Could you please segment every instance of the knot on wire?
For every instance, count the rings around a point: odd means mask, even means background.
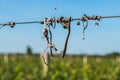
[[[68,29],[69,19],[70,18],[64,18],[62,15],[57,21],[57,23],[60,23],[63,27],[64,29]]]
[[[12,28],[16,27],[15,26],[15,22],[9,22],[8,25]]]
[[[92,20],[96,20],[101,21],[99,20],[103,17],[102,16],[98,16],[92,15],[94,16],[87,16],[85,13],[84,15],[81,19],[81,21],[85,21]]]
[[[100,21],[102,17],[103,16],[93,16],[95,15],[91,16],[87,16],[85,13],[81,19],[78,20],[80,21],[77,21],[77,25],[80,25],[81,20],[82,22],[82,37],[83,41],[85,38],[84,33],[85,35],[85,30],[87,29],[88,25],[88,21],[91,20],[95,20]],[[98,26],[100,24],[97,22],[96,21],[95,26]]]
[[[15,26],[15,22],[11,22],[13,21],[6,23],[5,24],[1,24],[1,25],[0,29],[4,27],[5,26],[10,26],[12,28],[16,27]]]

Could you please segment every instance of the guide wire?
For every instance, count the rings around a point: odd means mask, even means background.
[[[67,18],[61,17],[57,18],[55,17],[56,11],[57,8],[55,8],[54,14],[53,18],[46,18],[43,20],[36,21],[24,22],[15,22],[11,21],[7,23],[1,24],[0,25],[0,29],[1,29],[6,26],[11,26],[9,27],[13,28],[18,24],[36,24],[34,23],[42,24],[44,25],[43,32],[44,37],[46,38],[47,46],[43,52],[43,54],[47,52],[48,46],[50,49],[50,53],[52,58],[53,56],[53,50],[56,51],[57,51],[57,49],[53,43],[52,40],[52,35],[51,28],[49,27],[53,27],[53,30],[56,26],[56,23],[60,23],[63,27],[65,30],[66,28],[68,33],[67,34],[66,40],[64,46],[64,48],[62,52],[62,55],[63,59],[66,53],[68,41],[70,34],[71,30],[71,26],[70,25],[72,21],[78,21],[77,24],[77,25],[81,25],[80,24],[81,21],[83,25],[82,28],[82,37],[83,41],[85,39],[84,35],[86,28],[87,30],[88,25],[88,21],[91,20],[100,21],[101,19],[110,18],[120,18],[120,16],[98,16],[92,15],[94,16],[88,16],[85,14],[84,13],[83,17],[79,18],[71,18],[73,17]],[[99,25],[99,23],[95,23],[95,25]]]

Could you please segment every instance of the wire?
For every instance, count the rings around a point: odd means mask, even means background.
[[[38,23],[43,24],[45,22],[41,21],[32,21],[28,22],[15,22],[15,24],[31,24]],[[4,24],[0,24],[1,25],[6,25],[4,26],[9,25],[11,24],[8,23]]]
[[[119,18],[120,16],[103,16],[105,17],[101,17],[104,18]]]
[[[46,48],[43,52],[42,57],[44,61],[45,64],[47,65],[47,64],[44,58],[44,54],[45,54],[49,46],[50,49],[51,57],[53,57],[52,50],[52,49],[56,51],[58,50],[56,49],[54,44],[52,42],[52,33],[50,29],[50,25],[51,27],[52,25],[54,29],[56,25],[56,23],[60,23],[63,27],[65,30],[66,28],[68,32],[67,35],[66,40],[64,46],[64,48],[62,52],[62,55],[63,59],[66,53],[68,41],[71,31],[71,29],[70,25],[71,21],[79,21],[78,24],[79,25],[80,25],[80,21],[84,22],[83,23],[83,28],[82,35],[84,40],[84,35],[85,29],[86,29],[88,25],[88,21],[91,20],[95,20],[99,21],[104,18],[120,18],[120,16],[102,16],[104,17],[100,16],[93,16],[95,15],[91,16],[88,16],[84,14],[84,16],[80,18],[70,18],[72,17],[68,18],[61,17],[57,18],[55,17],[56,11],[56,7],[55,10],[54,17],[52,18],[46,18],[43,20],[37,21],[23,22],[11,22],[13,21],[4,24],[0,24],[0,29],[6,26],[11,26],[9,27],[14,28],[16,24],[33,24],[37,23],[45,25],[44,26],[43,33],[45,38],[46,38],[47,43],[47,47]],[[50,39],[49,41],[48,30],[50,35]],[[49,28],[49,29],[47,29],[47,25]],[[86,21],[86,25],[84,24]],[[55,23],[54,24],[54,25],[51,24]],[[97,24],[98,26],[98,23]]]
[[[104,17],[100,16],[88,16],[89,19],[87,20],[97,20],[99,19],[94,17],[100,17],[100,19],[103,18],[120,18],[120,16],[102,16]],[[24,22],[15,22],[15,24],[32,24],[37,23],[44,24],[44,20],[40,20],[42,21],[36,21]],[[85,17],[83,17],[81,18],[71,18],[71,21],[74,21],[79,20],[83,21],[83,18],[85,19]],[[54,21],[54,18],[52,18],[48,21],[55,22],[56,22],[60,19],[58,18],[57,17]],[[5,24],[0,24],[0,25],[4,25],[7,26],[5,25],[9,26],[11,24],[7,23]]]
[[[39,21],[33,21],[31,22],[18,22],[14,24],[28,24],[39,23]]]

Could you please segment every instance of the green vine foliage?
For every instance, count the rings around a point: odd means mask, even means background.
[[[23,56],[9,56],[8,61],[8,63],[5,63],[4,60],[3,56],[0,56],[0,80],[120,80],[120,62],[113,58],[101,58],[98,60],[97,61],[95,57],[88,57],[88,59],[87,63],[84,64],[82,58],[83,57],[77,56],[75,57],[71,56],[67,56],[63,59],[59,57],[56,56],[52,59],[50,61],[48,72],[46,77],[43,77],[43,71],[42,73],[43,68],[41,58],[40,60],[40,56],[36,56],[32,55],[33,56],[27,56],[29,57]]]

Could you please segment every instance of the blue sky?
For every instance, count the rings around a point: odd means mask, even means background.
[[[84,13],[85,14],[90,15],[99,15],[103,16],[114,15],[120,15],[120,0],[70,0],[23,0],[0,0],[0,23],[5,23],[11,21],[19,22],[24,21],[33,21],[42,20],[46,17],[53,17],[53,12],[55,7],[57,7],[57,10],[56,17],[65,16],[63,17],[68,17],[70,16],[75,18],[82,17]],[[120,42],[119,44],[120,38],[120,18],[116,19],[103,19],[100,21],[100,25],[98,27],[94,26],[94,21],[90,21],[87,29],[85,35],[86,40],[82,40],[82,34],[81,36],[82,30],[82,25],[80,26],[76,26],[76,22],[72,22],[71,26],[72,28],[71,34],[68,46],[67,52],[70,53],[86,53],[84,52],[91,54],[102,54],[114,51],[116,51],[120,52]],[[11,29],[11,28],[7,26],[1,29],[0,32],[0,52],[25,52],[26,48],[28,45],[32,47],[34,53],[35,52],[41,52],[45,49],[46,45],[45,43],[45,39],[42,38],[42,31],[43,25],[37,24],[26,24],[22,25],[16,25],[15,28]],[[64,41],[66,37],[66,30],[65,30],[59,25],[57,25],[55,30],[51,30],[53,31],[53,41],[58,49],[58,53],[59,52],[63,50]]]

